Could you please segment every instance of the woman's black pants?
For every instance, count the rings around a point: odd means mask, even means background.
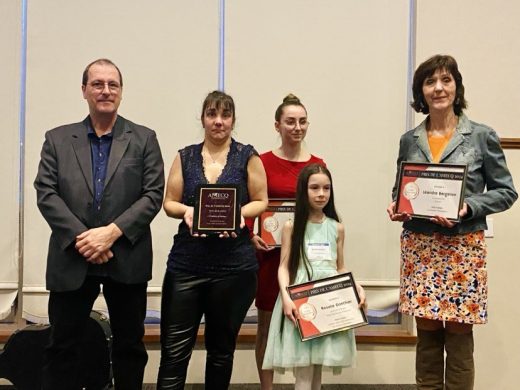
[[[204,339],[207,352],[205,378],[205,389],[228,389],[231,376],[237,336],[244,318],[254,298],[256,290],[256,271],[246,271],[219,276],[201,276],[176,271],[172,272],[167,271],[163,282],[161,314],[161,358],[157,383],[158,389],[184,389],[188,364],[194,347],[199,326],[203,314],[205,321],[205,330]]]

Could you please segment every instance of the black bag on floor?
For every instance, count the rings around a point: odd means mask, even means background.
[[[50,325],[30,325],[13,333],[9,338],[4,348],[0,353],[0,377],[10,380],[17,390],[39,390],[41,386],[41,373],[44,347],[48,342],[50,331]],[[84,388],[90,390],[104,390],[112,387],[112,376],[111,357],[112,335],[108,319],[101,313],[92,310],[86,329],[81,365],[84,369],[82,381]]]

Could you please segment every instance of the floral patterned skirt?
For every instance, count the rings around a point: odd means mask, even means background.
[[[402,313],[428,319],[474,324],[487,323],[487,276],[486,261],[487,249],[483,231],[451,236],[436,233],[429,235],[403,230],[401,237],[401,275],[399,309]]]

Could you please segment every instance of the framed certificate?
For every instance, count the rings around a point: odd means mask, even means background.
[[[204,184],[206,185],[198,185],[196,189],[196,196],[194,210],[192,233],[205,234],[219,233],[225,231],[239,233],[241,216],[240,212],[239,193],[239,189],[238,185]]]
[[[467,170],[467,165],[422,163],[402,162],[400,168],[396,206],[396,213],[409,213],[412,217],[423,218],[430,218],[437,215],[443,216],[452,221],[459,221],[459,210],[463,207],[465,185]]]
[[[299,313],[300,317],[297,322],[302,342],[303,341],[369,324],[365,312],[359,308],[360,300],[355,285],[352,273],[351,272],[301,284],[288,286],[287,290]]]
[[[270,199],[266,210],[260,215],[259,222],[259,235],[267,245],[274,247],[281,247],[281,236],[283,227],[286,221],[294,219],[295,199]]]

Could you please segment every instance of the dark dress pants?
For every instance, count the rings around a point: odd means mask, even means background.
[[[99,294],[101,283],[108,309],[113,337],[112,354],[113,373],[116,390],[127,390],[142,389],[144,370],[148,357],[143,341],[144,331],[144,320],[146,315],[147,283],[133,284],[117,283],[108,278],[88,276],[79,290],[64,292],[50,292],[48,308],[51,327],[50,341],[45,350],[42,377],[42,390],[72,390],[81,389],[82,368],[80,364],[81,355],[84,344],[84,330],[94,302]]]
[[[214,277],[209,277],[178,272],[167,271],[163,282],[161,316],[161,359],[158,380],[158,389],[184,389],[188,365],[195,342],[202,315],[205,317],[205,345],[207,352],[205,378],[205,389],[223,390],[228,388],[231,376],[237,336],[244,318],[254,298],[256,291],[256,271],[247,271]]]

